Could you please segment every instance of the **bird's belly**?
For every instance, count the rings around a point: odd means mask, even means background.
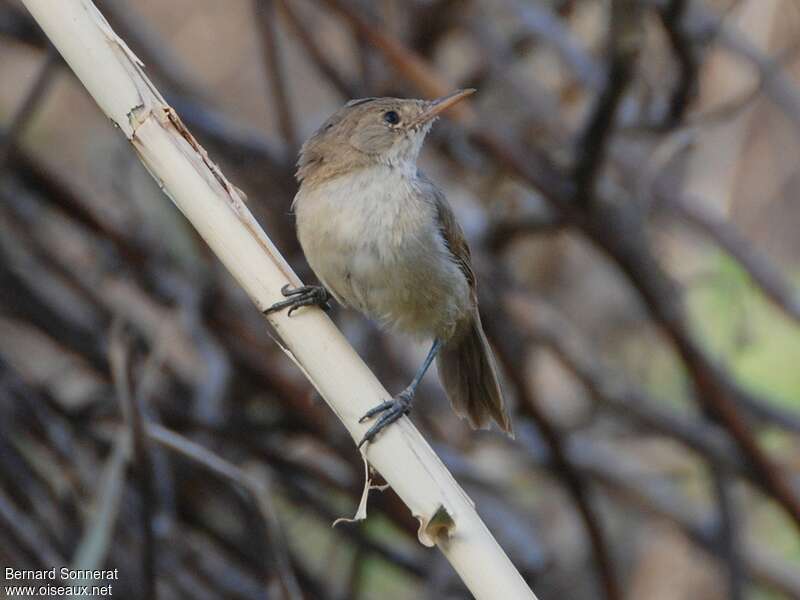
[[[451,272],[449,265],[431,253],[420,254],[416,248],[401,248],[390,255],[361,250],[355,253],[348,262],[349,269],[345,293],[351,297],[348,303],[383,324],[418,337],[448,337],[462,313],[469,291],[460,274]]]
[[[382,324],[418,337],[449,337],[459,321],[469,312],[471,304],[470,290],[464,275],[451,259],[439,233],[434,216],[427,212],[428,207],[405,204],[395,211],[391,198],[381,197],[380,204],[359,202],[351,197],[348,202],[333,205],[328,201],[298,204],[298,234],[309,264],[321,281],[340,303],[357,309]]]

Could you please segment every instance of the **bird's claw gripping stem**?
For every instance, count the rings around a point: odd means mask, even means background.
[[[378,415],[381,415],[375,424],[370,427],[364,435],[358,446],[359,449],[366,443],[370,442],[382,431],[387,427],[409,413],[411,408],[414,390],[408,388],[395,397],[376,406],[371,409],[360,418],[358,422],[362,423]]]
[[[304,285],[292,289],[288,283],[282,287],[281,292],[288,299],[276,303],[262,312],[266,315],[285,309],[289,307],[288,316],[291,316],[294,311],[304,306],[318,306],[326,311],[330,310],[330,306],[329,301],[331,297],[328,291],[323,286],[309,285]]]
[[[442,346],[442,341],[436,339],[423,362],[408,387],[395,397],[372,408],[358,421],[362,423],[380,414],[381,415],[377,421],[366,433],[358,445],[359,450],[366,443],[370,442],[384,429],[405,415],[409,413],[414,395],[419,384]]]

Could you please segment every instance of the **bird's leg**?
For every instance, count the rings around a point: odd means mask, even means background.
[[[294,311],[301,307],[315,305],[320,307],[327,311],[330,310],[329,301],[331,297],[329,292],[322,286],[310,285],[305,285],[291,289],[289,284],[282,286],[281,293],[288,299],[276,303],[262,312],[266,315],[285,309],[289,307],[288,316],[291,316]]]
[[[364,444],[371,441],[385,428],[410,411],[412,402],[416,389],[441,348],[441,341],[437,339],[433,344],[428,354],[409,385],[399,394],[390,400],[386,401],[371,409],[358,421],[362,423],[380,414],[377,421],[365,434],[358,446],[359,448]]]

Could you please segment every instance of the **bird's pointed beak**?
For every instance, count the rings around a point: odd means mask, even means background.
[[[430,121],[438,116],[444,111],[458,103],[465,98],[473,94],[476,90],[471,88],[456,91],[450,94],[428,102],[424,111],[418,117],[414,119],[410,126],[416,126]]]

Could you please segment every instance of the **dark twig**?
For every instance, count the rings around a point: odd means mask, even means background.
[[[358,599],[361,595],[361,590],[363,586],[367,554],[362,547],[358,547],[355,551],[352,560],[348,577],[348,582],[346,587],[347,591],[342,597],[344,599]]]
[[[549,213],[500,222],[492,225],[485,235],[485,245],[494,252],[500,251],[523,235],[545,235],[558,233],[567,229],[568,224],[561,214]]]
[[[679,441],[718,468],[734,472],[759,484],[736,447],[719,427],[677,415],[672,411],[661,407],[662,403],[659,399],[653,398],[641,389],[619,381],[609,369],[603,367],[600,360],[594,358],[596,354],[590,341],[576,331],[574,326],[554,307],[529,294],[507,291],[503,298],[510,320],[520,326],[525,337],[529,337],[551,351],[564,366],[586,389],[604,409],[610,410],[648,430]]]
[[[36,24],[34,20],[27,15],[22,8],[14,5],[7,1],[2,1],[0,4],[0,35],[7,36],[27,44],[43,46],[47,43],[47,38]]]
[[[0,172],[1,174],[20,137],[27,128],[46,97],[54,79],[53,75],[61,63],[61,57],[52,46],[48,45],[48,49],[33,83],[18,108],[4,134],[0,139]]]
[[[379,79],[377,78],[376,59],[368,42],[363,35],[356,33],[353,40],[359,60],[360,86],[359,96],[364,96],[370,95],[371,91],[377,89],[379,84]]]
[[[505,0],[512,8],[523,30],[526,37],[532,37],[538,42],[543,42],[552,46],[559,55],[564,64],[570,68],[578,81],[591,90],[598,90],[603,88],[605,65],[595,60],[589,52],[571,35],[568,27],[554,11],[549,4],[528,2],[524,0]]]
[[[298,146],[296,125],[294,119],[288,95],[288,83],[281,54],[281,50],[277,37],[277,14],[275,8],[274,0],[253,0],[253,8],[257,27],[259,31],[265,69],[266,69],[268,86],[272,95],[275,110],[277,114],[279,127],[286,149],[287,156],[293,156]]]
[[[85,528],[80,541],[71,560],[72,567],[76,569],[101,569],[107,558],[115,530],[115,526],[119,516],[121,501],[125,490],[126,480],[125,476],[128,459],[130,438],[127,432],[115,440],[99,479],[92,507],[92,518]]]
[[[607,490],[609,494],[645,511],[676,524],[684,533],[698,545],[716,556],[721,551],[718,524],[712,515],[704,516],[663,480],[651,482],[648,478],[638,477],[623,465],[624,456],[620,456],[586,440],[574,440],[569,445],[568,457],[583,477],[588,477]],[[749,546],[742,551],[743,572],[752,580],[761,582],[793,598],[800,594],[800,577],[772,562],[767,568],[762,556],[762,550]]]
[[[435,0],[431,2],[418,4],[411,7],[414,12],[411,18],[415,25],[409,45],[421,55],[427,58],[431,57],[437,45],[444,36],[455,28],[461,15],[466,11],[470,11],[470,2],[466,0]]]
[[[109,353],[115,386],[124,417],[131,435],[135,470],[139,487],[141,503],[140,520],[143,539],[141,561],[143,572],[142,598],[157,598],[156,573],[156,548],[153,522],[156,502],[152,477],[152,465],[149,447],[145,433],[145,425],[139,398],[131,392],[128,374],[129,360],[128,346],[122,329],[123,325],[120,321],[116,321],[112,329]]]
[[[696,59],[692,40],[684,26],[684,21],[690,0],[671,0],[666,6],[658,11],[679,67],[679,79],[670,95],[670,100],[663,126],[668,129],[677,125],[685,114],[696,88],[698,71],[698,63]]]
[[[711,22],[706,26],[716,29],[720,45],[748,63],[759,72],[764,93],[776,106],[780,108],[783,114],[793,122],[796,130],[800,130],[800,93],[795,82],[789,77],[788,73],[780,69],[780,61],[763,54],[753,41],[736,28],[720,19],[706,16]]]
[[[576,188],[576,203],[584,206],[593,198],[597,175],[603,165],[618,108],[633,75],[640,42],[639,4],[635,0],[612,0],[611,5],[608,40],[608,52],[610,65],[605,86],[596,103],[578,140],[577,155],[574,176]]]
[[[32,520],[26,511],[20,511],[2,489],[0,489],[0,525],[4,525],[4,529],[10,533],[9,537],[15,537],[20,543],[36,559],[38,568],[52,568],[51,565],[61,565],[65,564],[64,560],[58,553],[47,541],[47,537],[42,530],[39,524]]]
[[[753,281],[773,304],[795,322],[800,323],[800,295],[767,258],[742,236],[732,223],[704,208],[701,200],[697,199],[693,201],[687,198],[682,198],[675,194],[660,194],[665,207],[673,211],[688,224],[703,233],[738,262]]]
[[[598,575],[605,597],[609,600],[617,600],[623,597],[619,587],[610,548],[598,516],[592,504],[592,497],[587,485],[567,459],[561,435],[538,404],[527,383],[524,372],[520,367],[524,362],[523,345],[519,335],[503,324],[507,321],[497,318],[499,311],[492,311],[485,320],[486,333],[496,350],[499,359],[509,376],[519,400],[519,411],[533,421],[549,448],[555,472],[563,482],[576,505],[591,543],[598,571]],[[500,306],[499,300],[488,302],[493,306]]]
[[[258,510],[266,532],[269,537],[269,545],[275,556],[276,569],[286,600],[302,600],[303,596],[292,568],[291,561],[286,548],[286,542],[283,536],[278,519],[271,501],[269,485],[263,480],[248,474],[232,464],[188,439],[157,424],[149,424],[147,428],[147,436],[167,448],[184,456],[220,477],[236,485],[250,496]]]
[[[739,535],[739,524],[741,520],[737,515],[732,478],[723,471],[716,469],[712,465],[710,471],[711,485],[713,493],[716,499],[719,555],[723,560],[725,575],[727,580],[728,596],[729,600],[742,600],[744,591],[744,572],[742,566]]]
[[[728,374],[707,355],[690,332],[676,286],[653,257],[642,226],[624,227],[627,238],[621,239],[618,227],[625,218],[609,206],[611,213],[602,218],[585,223],[594,241],[611,255],[639,293],[656,321],[671,341],[694,383],[697,400],[712,417],[720,422],[737,442],[770,493],[786,510],[800,529],[800,501],[784,476],[761,449],[751,431],[749,425],[738,409],[747,393],[741,390]]]
[[[202,85],[185,66],[179,56],[168,43],[165,43],[158,33],[137,10],[137,3],[114,0],[97,0],[95,3],[108,20],[112,27],[142,60],[147,66],[148,73],[152,73],[161,84],[166,84],[172,92],[193,97],[198,100],[208,100],[208,94]]]
[[[302,19],[296,12],[290,1],[284,0],[276,0],[280,4],[289,24],[303,46],[310,59],[326,80],[330,82],[344,98],[354,98],[358,96],[356,86],[350,83],[344,75],[332,64],[311,33],[306,27]]]

